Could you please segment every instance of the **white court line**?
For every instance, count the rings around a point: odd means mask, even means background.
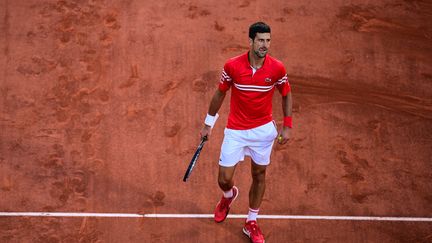
[[[0,212],[0,217],[98,217],[121,218],[213,218],[213,214],[141,214],[119,213],[89,213],[67,212]],[[299,220],[334,220],[357,221],[398,221],[421,222],[432,222],[432,218],[424,217],[387,217],[365,216],[321,216],[299,215],[258,215],[258,218],[263,219],[277,219],[286,220],[290,219]],[[230,218],[247,218],[247,215],[241,214],[232,214],[227,216]]]

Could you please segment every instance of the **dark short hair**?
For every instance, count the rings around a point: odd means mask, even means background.
[[[256,33],[271,33],[271,31],[270,26],[263,22],[257,22],[253,24],[249,27],[249,38],[254,39],[256,35]]]

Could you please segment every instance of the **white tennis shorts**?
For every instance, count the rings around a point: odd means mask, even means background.
[[[245,156],[249,156],[257,165],[268,165],[270,162],[270,157],[275,138],[277,137],[278,133],[274,122],[273,121],[255,128],[246,130],[236,130],[225,128],[224,135],[224,139],[221,148],[221,153],[219,163],[220,166],[229,167],[236,165],[239,161],[243,161]]]

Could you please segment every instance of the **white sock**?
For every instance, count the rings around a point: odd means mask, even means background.
[[[232,188],[228,191],[224,191],[223,194],[224,198],[232,198],[233,196],[233,189]]]
[[[255,209],[249,208],[248,216],[246,222],[251,221],[255,221],[257,220],[257,216],[259,211],[259,209]]]

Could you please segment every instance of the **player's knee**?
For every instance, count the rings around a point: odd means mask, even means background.
[[[219,176],[218,181],[218,183],[222,188],[230,186],[232,183],[231,184],[231,179],[227,177],[221,176]]]
[[[218,183],[221,188],[227,188],[231,187],[233,183],[232,180],[232,176],[228,176],[230,175],[226,173],[220,173],[218,177]]]
[[[265,180],[266,170],[264,169],[255,169],[253,170],[252,171],[252,179],[255,181],[260,182],[264,182]]]

